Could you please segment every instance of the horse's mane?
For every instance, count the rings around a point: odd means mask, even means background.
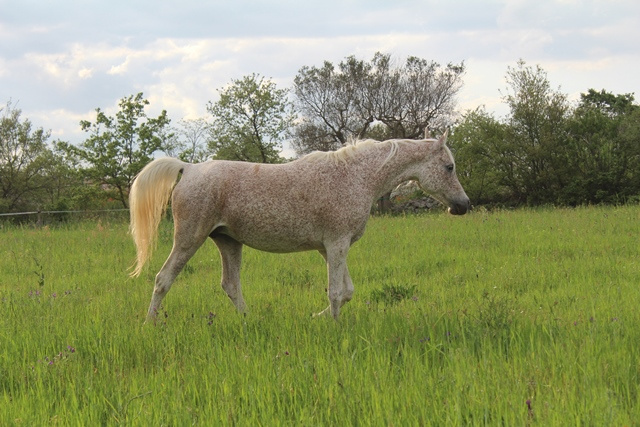
[[[357,154],[365,151],[375,146],[389,146],[390,150],[389,154],[383,163],[386,164],[395,154],[397,152],[399,140],[390,140],[381,142],[371,139],[366,139],[364,140],[358,140],[348,143],[344,146],[334,151],[322,152],[324,151],[315,151],[303,157],[302,159],[312,162],[328,162],[349,164],[348,163],[357,156]]]

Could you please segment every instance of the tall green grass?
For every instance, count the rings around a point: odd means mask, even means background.
[[[340,321],[309,316],[326,307],[326,270],[318,253],[275,255],[244,249],[243,290],[250,311],[247,316],[238,315],[219,286],[220,262],[214,244],[207,242],[182,273],[167,296],[157,324],[142,326],[152,290],[153,277],[170,251],[172,230],[169,222],[161,225],[160,243],[149,269],[135,280],[126,275],[135,253],[124,224],[85,223],[41,229],[4,227],[0,235],[0,425],[462,425],[636,425],[640,419],[640,243],[640,207],[474,212],[464,217],[433,214],[412,217],[372,218],[364,237],[350,251],[349,264],[356,291],[353,300],[342,309]]]

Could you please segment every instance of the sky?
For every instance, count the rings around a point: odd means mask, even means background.
[[[297,71],[304,66],[321,66],[326,59],[336,64],[349,55],[370,61],[376,52],[388,53],[401,62],[411,55],[445,64],[465,62],[466,70],[457,103],[461,112],[483,106],[499,118],[508,112],[501,98],[507,87],[505,77],[508,67],[515,67],[520,59],[543,68],[553,88],[561,91],[574,101],[590,88],[603,89],[616,94],[635,93],[640,97],[640,0],[320,0],[223,1],[215,0],[37,0],[0,0],[0,107],[10,102],[36,127],[51,131],[51,139],[80,143],[88,136],[81,131],[80,120],[94,121],[96,107],[114,116],[120,99],[141,92],[151,102],[146,113],[153,118],[165,109],[173,122],[207,116],[206,104],[217,99],[219,90],[234,80],[255,73],[273,80],[279,88],[290,88]]]

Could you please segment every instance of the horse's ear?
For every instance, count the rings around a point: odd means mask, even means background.
[[[446,143],[447,138],[448,134],[448,128],[444,133],[437,141],[435,146],[437,147],[435,148],[439,148],[445,145]]]

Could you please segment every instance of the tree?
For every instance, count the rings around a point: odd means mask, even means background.
[[[464,64],[449,64],[443,68],[437,63],[409,56],[403,66],[395,66],[390,55],[376,53],[370,62],[359,60],[352,56],[348,57],[336,67],[326,60],[321,68],[304,66],[300,69],[294,81],[294,92],[297,107],[302,115],[301,123],[296,127],[292,144],[300,155],[313,150],[335,149],[352,139],[368,137],[373,131],[377,135],[413,139],[422,137],[425,128],[440,129],[451,122],[455,104],[455,96],[461,87]]]
[[[316,150],[326,151],[338,148],[354,137],[362,137],[374,120],[367,112],[364,105],[365,76],[371,73],[371,65],[350,57],[338,65],[338,71],[331,62],[325,61],[321,68],[306,66],[300,69],[294,81],[294,91],[297,109],[302,115],[302,121],[296,128],[293,145],[299,154]]]
[[[461,182],[475,203],[497,203],[538,205],[543,204],[574,205],[589,203],[617,203],[629,200],[637,200],[640,193],[640,106],[636,105],[632,94],[619,95],[591,89],[581,96],[580,102],[574,109],[568,104],[566,94],[552,89],[545,72],[539,67],[530,67],[520,60],[515,68],[509,67],[507,73],[508,90],[503,99],[510,109],[509,116],[499,121],[481,109],[466,113],[456,126],[449,141],[455,153]]]
[[[464,114],[461,121],[455,126],[451,135],[448,139],[448,143],[455,155],[456,167],[460,181],[473,203],[477,205],[501,203],[509,203],[512,196],[509,183],[513,181],[515,172],[513,158],[507,142],[508,126],[495,118],[483,108],[478,108]]]
[[[121,99],[119,103],[120,109],[113,118],[105,114],[100,108],[96,109],[96,122],[84,121],[80,123],[82,130],[88,133],[89,137],[78,147],[62,143],[59,148],[78,157],[83,165],[82,172],[85,180],[89,185],[100,188],[108,198],[115,200],[124,208],[128,207],[128,194],[134,177],[153,157],[154,153],[165,148],[168,137],[164,131],[170,122],[165,110],[156,118],[148,118],[144,110],[150,102],[143,98],[143,93]]]
[[[4,108],[0,109],[1,116],[0,121],[0,212],[9,212],[24,209],[34,209],[42,207],[42,198],[50,184],[47,173],[55,165],[55,160],[46,143],[51,134],[40,128],[34,129],[32,123],[27,119],[21,120],[21,111],[8,102]]]
[[[572,204],[591,203],[614,203],[636,197],[640,191],[640,106],[634,104],[634,98],[632,94],[615,95],[604,90],[598,92],[592,89],[581,95],[581,101],[569,119],[567,128],[569,153],[566,160],[572,172],[572,180],[563,190],[561,196],[564,203]]]
[[[256,74],[252,74],[237,80],[232,80],[231,85],[219,91],[220,99],[215,103],[209,102],[207,109],[213,117],[211,128],[209,146],[215,158],[266,163],[278,163],[283,160],[279,154],[282,148],[282,140],[293,124],[295,117],[287,98],[288,90],[277,88],[274,82]]]
[[[506,180],[505,184],[509,186],[516,200],[533,204],[553,203],[558,190],[566,184],[568,176],[565,163],[566,155],[566,143],[564,126],[569,110],[569,106],[566,95],[557,90],[552,89],[545,71],[539,66],[532,68],[520,59],[516,68],[508,67],[506,78],[509,86],[503,99],[510,108],[510,115],[507,121],[508,127],[507,144],[503,148],[510,153],[513,163],[505,166],[509,169],[503,171]]]
[[[509,67],[506,76],[508,87],[503,98],[511,112],[504,120],[499,121],[482,109],[467,112],[456,126],[450,139],[450,143],[455,152],[461,181],[471,196],[475,203],[538,204],[557,202],[559,192],[571,180],[571,173],[567,168],[566,120],[570,109],[565,95],[552,89],[545,72],[538,66],[533,69],[520,60],[515,68]]]
[[[393,67],[390,56],[377,53],[373,60],[373,72],[365,94],[374,102],[367,105],[371,114],[390,129],[392,136],[399,138],[417,139],[423,136],[425,128],[434,129],[443,129],[451,124],[456,104],[455,97],[462,86],[462,76],[464,72],[464,64],[449,64],[443,68],[436,62],[410,56],[402,67]]]
[[[178,157],[182,160],[191,163],[196,163],[203,162],[209,159],[213,154],[211,150],[208,146],[208,139],[210,132],[210,125],[203,117],[196,119],[186,119],[180,120],[178,127],[174,128],[172,133],[173,137],[170,144],[166,151],[171,156]]]

